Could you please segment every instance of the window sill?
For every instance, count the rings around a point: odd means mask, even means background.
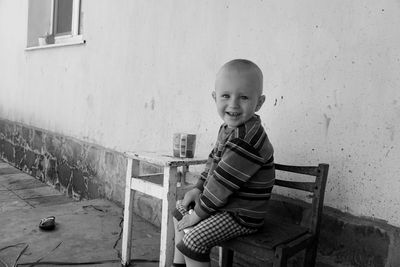
[[[53,48],[60,47],[68,46],[85,44],[86,42],[86,40],[84,40],[82,35],[79,35],[71,38],[65,39],[62,42],[53,44],[49,44],[41,45],[30,47],[25,48],[25,51],[29,51],[36,50]]]

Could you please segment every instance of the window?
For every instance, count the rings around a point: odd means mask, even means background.
[[[82,36],[80,32],[80,0],[29,0],[28,35],[27,48],[47,47],[65,44],[66,45],[70,44],[83,43]]]

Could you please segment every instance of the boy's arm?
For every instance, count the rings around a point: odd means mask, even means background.
[[[204,171],[201,174],[201,176],[195,186],[197,188],[202,192],[203,192],[204,186],[203,186],[208,176],[209,171],[211,167],[211,165],[214,159],[214,154],[216,150],[218,147],[219,142],[219,138],[218,139],[217,137],[217,142],[216,142],[214,147],[211,151],[208,157],[208,159],[206,163]],[[220,135],[224,125],[221,125],[218,132],[218,136],[219,137]]]
[[[199,202],[201,205],[196,205],[195,210],[196,214],[203,219],[207,217],[220,208],[226,205],[229,196],[241,188],[241,186],[261,168],[265,164],[271,162],[273,165],[272,149],[270,154],[263,158],[255,148],[243,140],[238,138],[237,138],[227,142],[225,151],[219,163],[212,175],[208,179],[207,185],[205,186]],[[265,158],[269,159],[266,162]]]
[[[209,171],[213,158],[213,150],[209,155],[208,159],[206,163],[204,171],[201,174],[194,188],[185,193],[184,197],[181,204],[182,204],[184,208],[188,209],[189,204],[197,199],[199,195],[203,192],[203,185],[208,175]]]
[[[214,150],[212,150],[208,157],[205,167],[204,171],[202,172],[200,177],[197,182],[195,186],[195,188],[197,188],[202,192],[204,188],[203,186],[205,181],[207,178],[211,165],[211,164],[213,160],[213,156]]]

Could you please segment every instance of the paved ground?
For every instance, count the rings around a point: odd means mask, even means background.
[[[7,266],[13,266],[19,255],[23,251],[18,260],[19,266],[28,266],[20,263],[37,262],[79,262],[108,261],[103,264],[93,264],[84,266],[120,266],[120,261],[122,209],[111,202],[104,200],[74,201],[51,187],[24,173],[0,160],[0,267]],[[134,259],[153,260],[158,260],[159,254],[159,229],[153,226],[137,216],[134,216],[133,246],[132,251]],[[52,215],[56,217],[56,230],[47,232],[38,229],[40,219]],[[138,262],[134,262],[134,266],[159,266],[156,262]],[[43,266],[55,266],[55,264],[48,264]]]

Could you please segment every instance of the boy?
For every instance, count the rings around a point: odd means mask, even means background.
[[[275,175],[273,156],[273,148],[261,124],[259,116],[255,114],[263,104],[266,96],[262,95],[263,79],[262,73],[257,65],[250,61],[241,59],[235,59],[222,66],[216,77],[215,91],[211,94],[216,103],[218,113],[224,122],[219,131],[217,142],[208,159],[205,170],[197,182],[196,187],[186,193],[181,203],[174,212],[175,240],[174,266],[210,266],[210,259],[209,254],[212,247],[226,240],[242,235],[254,233],[263,225],[266,204],[269,198],[274,183]],[[195,226],[185,233],[182,230],[191,226]],[[194,210],[188,211],[190,205],[194,206]]]

